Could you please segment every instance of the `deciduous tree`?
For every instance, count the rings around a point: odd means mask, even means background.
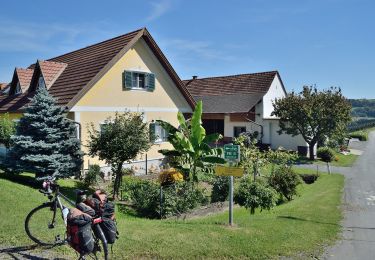
[[[10,147],[11,141],[11,137],[15,132],[15,124],[10,118],[8,113],[6,113],[6,114],[0,117],[0,144],[3,144],[8,150]]]
[[[286,98],[274,100],[274,110],[272,114],[280,118],[280,129],[279,134],[284,133],[295,136],[300,134],[309,145],[310,159],[315,159],[314,152],[314,148],[318,141],[325,138],[329,138],[338,133],[345,131],[347,126],[351,119],[351,106],[347,99],[342,94],[341,89],[335,88],[331,88],[327,90],[319,91],[314,87],[309,87],[305,86],[302,92],[298,93],[292,92]]]
[[[98,130],[92,123],[89,132],[90,139],[88,145],[89,149],[89,154],[92,156],[98,156],[100,160],[104,160],[111,166],[114,177],[114,183],[113,196],[117,198],[121,182],[123,170],[123,166],[125,162],[130,162],[135,159],[140,153],[145,152],[151,147],[150,138],[147,124],[143,122],[143,114],[139,113],[126,112],[119,114],[117,112],[114,118],[109,117],[105,121],[100,130]]]

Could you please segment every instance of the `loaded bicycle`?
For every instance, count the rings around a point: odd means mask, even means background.
[[[60,192],[60,187],[56,182],[55,178],[49,178],[43,182],[43,188],[38,191],[48,197],[49,201],[42,204],[33,209],[27,216],[25,220],[25,230],[30,239],[39,245],[44,246],[60,246],[68,243],[72,246],[73,238],[69,236],[69,232],[67,232],[67,224],[69,228],[69,217],[68,215],[72,213],[63,203],[63,201],[67,202],[71,207],[75,208],[78,205]],[[88,257],[95,259],[108,259],[108,245],[106,237],[101,227],[103,220],[101,216],[94,215],[94,216],[85,218],[91,220],[89,224],[91,227],[89,232],[92,232],[93,241],[92,248],[80,253],[79,259],[82,260]],[[87,192],[85,191],[76,190],[77,196],[82,196]]]

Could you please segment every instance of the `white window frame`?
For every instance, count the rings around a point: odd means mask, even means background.
[[[168,139],[168,134],[166,130],[157,122],[154,121],[149,124],[154,124],[155,126],[155,138],[153,142],[154,144],[158,144],[166,142],[168,142],[167,137]],[[160,136],[156,134],[160,131],[161,135],[160,133],[161,136]],[[159,130],[156,129],[159,128]]]
[[[147,90],[147,83],[146,85],[147,73],[145,72],[135,71],[133,72],[132,73],[132,89],[141,90]],[[141,87],[139,86],[140,82],[139,74],[143,76],[143,87]]]

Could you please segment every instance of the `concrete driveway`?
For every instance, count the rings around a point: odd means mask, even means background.
[[[334,169],[345,175],[346,179],[345,183],[344,198],[344,211],[345,217],[343,221],[343,239],[334,246],[327,250],[326,254],[322,257],[323,259],[352,260],[361,259],[359,260],[375,259],[375,132],[371,132],[369,141],[364,143],[355,142],[351,146],[355,149],[364,151],[352,168],[340,168]]]

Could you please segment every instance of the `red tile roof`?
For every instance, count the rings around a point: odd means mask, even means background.
[[[61,75],[52,81],[49,91],[57,100],[59,105],[71,108],[112,66],[116,62],[141,38],[144,39],[183,95],[191,106],[194,107],[194,100],[172,67],[147,30],[143,28],[118,37],[95,44],[63,55],[44,61],[39,61],[42,73],[46,73],[49,83],[53,78],[53,74],[63,66],[58,65],[54,66],[52,70],[49,62],[60,64],[67,64]],[[28,101],[27,97],[33,93],[25,93],[19,96],[8,97],[4,95],[0,96],[0,112],[13,111],[24,108]],[[34,68],[35,64],[28,67]]]
[[[196,101],[203,100],[203,111],[206,113],[225,113],[248,112],[257,104],[268,91],[276,75],[280,77],[277,71],[266,72],[225,76],[186,80],[183,81],[189,91]]]
[[[23,92],[27,92],[26,91],[30,85],[31,80],[34,72],[34,69],[30,69],[16,68],[16,72],[20,83],[21,88]]]
[[[197,79],[185,80],[183,81],[187,87],[190,93],[194,96],[211,95],[234,94],[238,94],[242,93],[246,94],[253,93],[266,93],[271,85],[272,82],[278,72],[276,71],[271,71],[269,72],[265,72],[248,74],[232,75],[228,76],[212,77]]]
[[[39,60],[38,62],[46,84],[47,88],[50,88],[57,79],[68,65],[65,63],[49,61],[45,61]]]

